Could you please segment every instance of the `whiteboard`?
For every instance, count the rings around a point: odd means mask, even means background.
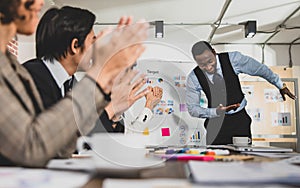
[[[197,64],[193,62],[169,61],[156,59],[144,59],[137,62],[136,69],[147,75],[147,82],[145,87],[150,86],[154,87],[157,86],[163,88],[163,94],[161,102],[152,110],[154,115],[147,125],[150,134],[144,136],[150,140],[151,144],[156,145],[205,145],[206,141],[205,134],[206,136],[206,131],[203,126],[204,122],[204,119],[191,117],[187,111],[185,95],[186,85],[186,80],[188,75]],[[125,127],[138,116],[144,107],[146,99],[143,98],[138,101],[129,109],[125,113]],[[166,134],[166,129],[169,134]],[[141,134],[140,132],[135,134]]]

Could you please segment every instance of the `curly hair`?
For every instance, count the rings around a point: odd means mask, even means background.
[[[1,0],[0,7],[0,20],[1,24],[8,24],[12,22],[16,19],[24,19],[25,17],[21,15],[19,15],[17,11],[18,11],[18,7],[20,6],[21,2],[21,0]],[[32,4],[34,4],[34,0],[29,0],[25,2],[25,8],[29,10]]]

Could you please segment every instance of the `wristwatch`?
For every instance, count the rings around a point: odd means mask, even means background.
[[[286,83],[283,83],[283,88],[282,86],[281,90],[287,88],[287,87]]]

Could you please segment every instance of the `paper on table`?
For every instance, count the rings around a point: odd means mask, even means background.
[[[95,169],[95,166],[93,160],[89,158],[71,158],[69,159],[51,159],[47,165],[48,170],[49,169],[57,169],[66,170],[85,171],[91,171]]]
[[[143,187],[144,188],[150,188],[157,187],[164,188],[162,187],[169,188],[191,188],[191,184],[185,179],[167,179],[163,178],[161,179],[141,179],[137,180],[127,179],[105,179],[103,183],[103,188],[111,188],[122,187],[139,188]]]
[[[54,159],[49,162],[47,166],[48,169],[59,169],[64,170],[83,171],[96,173],[101,176],[108,177],[131,178],[138,177],[140,170],[147,168],[152,168],[161,167],[166,164],[160,159],[154,158],[148,158],[144,156],[140,158],[135,157],[136,163],[139,164],[150,164],[147,166],[141,166],[143,165],[135,166],[125,166],[121,164],[118,164],[113,161],[110,161],[102,158],[96,154],[93,154],[93,152],[90,152],[90,158],[82,158],[60,159]],[[156,165],[153,165],[155,161]]]
[[[21,187],[40,188],[66,187],[65,188],[71,187],[81,187],[89,181],[90,175],[86,173],[78,172],[73,172],[59,171],[43,169],[31,169],[25,168],[9,167],[5,168],[0,167],[0,187],[11,188]]]
[[[203,186],[195,184],[192,184],[185,179],[176,179],[172,178],[172,179],[167,178],[151,179],[113,179],[107,178],[109,179],[105,179],[102,185],[103,188],[116,188],[120,187],[141,188],[203,188]],[[283,188],[283,186],[281,185],[277,185],[271,184],[273,185],[266,185],[260,186],[258,187],[265,188]],[[241,186],[239,185],[222,185],[222,188],[241,188]],[[219,185],[213,186],[210,185],[209,188],[220,188],[220,186]],[[253,188],[253,186],[252,185],[248,186],[243,185],[242,187],[245,188]]]
[[[285,162],[296,165],[300,165],[300,156],[298,152],[298,155],[292,157],[287,159],[282,160],[282,162]]]
[[[192,181],[199,183],[208,184],[242,184],[281,183],[297,185],[300,185],[300,168],[287,163],[279,162],[266,162],[262,163],[248,162],[226,162],[228,163],[214,162],[207,163],[203,162],[191,161],[187,163],[191,173]]]

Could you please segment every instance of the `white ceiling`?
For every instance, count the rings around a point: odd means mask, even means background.
[[[269,43],[290,43],[300,36],[300,0],[208,0],[111,0],[107,1],[99,0],[45,0],[46,5],[44,8],[45,10],[54,5],[59,7],[67,5],[85,8],[90,10],[97,15],[97,22],[102,24],[111,23],[116,23],[121,16],[126,15],[132,15],[135,19],[144,18],[150,22],[157,20],[163,20],[165,24],[165,38],[179,42],[189,40],[186,38],[194,38],[206,40],[211,39],[211,43],[263,43],[267,41]],[[275,31],[281,23],[293,13],[296,12],[284,24],[285,28],[297,27],[299,29],[279,29],[278,33],[268,41],[266,40],[275,33],[258,33],[252,38],[244,38],[243,26],[236,24],[250,20],[257,20],[257,31]],[[225,13],[219,28],[213,36],[213,23],[217,23],[223,8],[226,3],[230,3]],[[224,30],[231,31],[221,34]],[[97,26],[102,29],[105,26]],[[296,43],[300,43],[299,39]]]

